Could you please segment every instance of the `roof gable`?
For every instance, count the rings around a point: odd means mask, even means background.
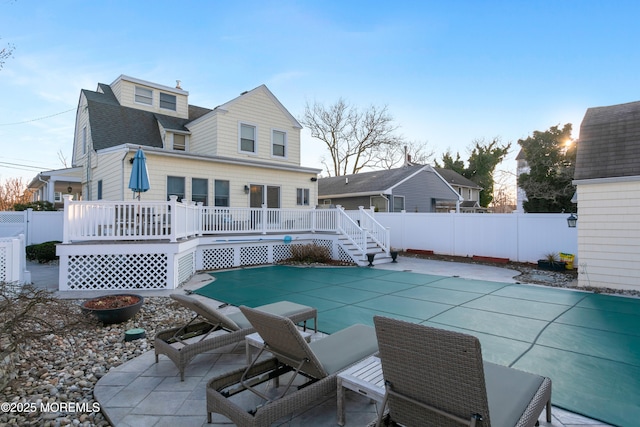
[[[640,101],[610,106],[589,108],[586,112],[581,125],[577,148],[576,167],[574,175],[575,180],[633,176],[640,176]]]
[[[263,84],[249,91],[245,91],[239,96],[215,108],[214,110],[230,110],[235,104],[255,95],[259,92],[264,93],[274,104],[290,121],[292,126],[296,128],[302,129],[302,126],[295,118],[273,94],[267,87],[267,86]]]

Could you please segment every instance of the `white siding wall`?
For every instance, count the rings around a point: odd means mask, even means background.
[[[275,105],[269,95],[263,90],[257,90],[249,96],[242,97],[232,104],[227,113],[218,115],[218,125],[217,134],[218,142],[217,155],[224,156],[268,161],[296,165],[300,166],[300,129],[293,127],[289,117]],[[238,147],[238,138],[239,126],[241,122],[257,126],[257,143],[258,151],[257,155],[252,155],[240,153]],[[287,132],[287,155],[285,159],[271,157],[271,134],[273,129]]]
[[[218,141],[217,137],[218,121],[218,117],[224,113],[209,113],[205,119],[199,120],[197,122],[189,124],[188,127],[191,132],[189,146],[189,152],[195,154],[215,156],[217,152],[217,145]]]
[[[133,157],[133,153],[128,154],[124,161],[122,160],[126,153],[125,149],[115,152],[111,152],[99,155],[93,172],[93,176],[91,184],[92,190],[92,200],[97,200],[98,194],[98,181],[103,180],[102,200],[127,200],[132,198],[132,192],[127,188],[131,172],[132,165],[129,162],[129,158]]]
[[[88,173],[90,172],[86,165],[90,159],[92,164],[94,164],[96,159],[92,154],[92,141],[88,110],[86,107],[88,103],[83,93],[80,98],[79,103],[74,139],[75,144],[73,148],[73,167],[82,167],[82,181],[83,187],[82,191],[83,195],[87,196],[86,185],[89,178]],[[86,126],[86,152],[83,154],[83,130]],[[92,155],[91,159],[88,158]]]
[[[625,182],[586,184],[577,184],[579,213],[578,228],[578,250],[580,255],[579,270],[579,286],[609,287],[619,289],[640,289],[640,223],[639,219],[640,207],[640,180],[631,182]]]
[[[208,180],[208,195],[209,205],[213,204],[214,180],[228,180],[230,184],[230,203],[232,207],[249,207],[249,196],[244,193],[244,185],[259,184],[281,187],[281,208],[296,208],[296,188],[310,188],[310,207],[317,205],[317,183],[309,181],[313,174],[308,173],[266,169],[262,168],[227,164],[164,156],[158,156],[146,151],[147,164],[150,182],[150,190],[142,194],[142,198],[146,200],[166,200],[167,176],[185,177],[185,197],[191,199],[191,178],[202,178]],[[111,177],[109,188],[106,184],[108,179],[104,178],[103,199],[108,200],[122,200],[121,188],[124,188],[124,200],[132,199],[132,192],[127,188],[132,167],[128,160],[134,153],[129,154],[124,164],[124,173],[120,168],[123,151],[119,152],[101,156],[100,165],[95,172],[94,187],[99,177]],[[94,191],[94,197],[98,194]]]

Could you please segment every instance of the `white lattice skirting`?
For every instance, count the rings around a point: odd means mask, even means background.
[[[244,266],[269,264],[276,263],[291,256],[290,244],[304,244],[312,243],[326,247],[331,251],[334,259],[345,261],[353,261],[352,257],[339,245],[335,235],[320,236],[312,234],[297,237],[289,244],[283,242],[283,236],[264,238],[249,237],[235,241],[223,241],[208,237],[196,238],[177,243],[159,242],[148,243],[128,242],[58,245],[58,254],[60,258],[60,290],[133,290],[174,289],[189,280],[197,271],[223,269]]]

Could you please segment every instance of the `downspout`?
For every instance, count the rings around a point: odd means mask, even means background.
[[[121,200],[125,201],[124,200],[124,194],[125,188],[124,190],[125,180],[125,161],[129,153],[128,149],[126,149],[125,153],[121,161]]]
[[[40,174],[37,175],[39,181],[45,184],[46,192],[47,192],[46,196],[44,195],[46,194],[42,194],[43,198],[44,200],[48,201],[49,199],[49,183],[46,181],[42,179]],[[44,199],[45,197],[46,197],[46,199]],[[54,196],[53,199],[55,198]]]

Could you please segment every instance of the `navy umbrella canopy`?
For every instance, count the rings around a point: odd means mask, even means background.
[[[148,173],[146,165],[146,158],[143,150],[139,147],[133,159],[133,165],[129,184],[128,188],[134,192],[134,198],[137,192],[137,199],[140,200],[140,194],[149,190],[150,188]]]

